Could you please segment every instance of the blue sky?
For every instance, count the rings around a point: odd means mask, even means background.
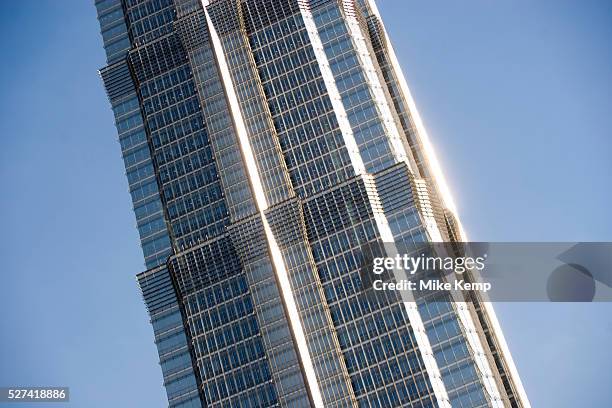
[[[0,256],[4,259],[0,293],[0,385],[66,385],[72,388],[72,407],[162,407],[166,403],[152,333],[135,279],[143,264],[110,108],[96,70],[105,63],[92,0],[0,2],[0,90],[0,179],[4,190],[0,198]],[[452,190],[465,228],[474,241],[612,241],[611,193],[612,153],[612,4],[608,1],[525,0],[471,1],[461,2],[382,0],[379,5],[401,63]],[[499,304],[496,308],[533,407],[611,406],[612,358],[609,347],[612,336],[612,304]]]

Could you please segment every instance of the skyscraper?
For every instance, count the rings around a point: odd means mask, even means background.
[[[529,407],[528,402],[489,303],[456,303],[444,295],[434,301],[408,302],[399,293],[387,292],[373,299],[362,291],[360,268],[364,261],[363,248],[381,243],[458,242],[463,238],[451,199],[382,22],[373,0],[96,0],[96,4],[108,65],[100,71],[114,112],[147,270],[137,276],[153,326],[170,407]]]

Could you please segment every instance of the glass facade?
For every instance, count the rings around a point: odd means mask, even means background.
[[[426,136],[373,0],[99,0],[95,2],[108,64],[100,71],[115,117],[146,268],[137,276],[150,317],[170,407],[529,407],[490,308],[443,296],[410,301],[391,291],[374,298],[363,291],[361,268],[365,261],[364,247],[382,256],[405,244],[461,240],[461,232],[428,159]]]

